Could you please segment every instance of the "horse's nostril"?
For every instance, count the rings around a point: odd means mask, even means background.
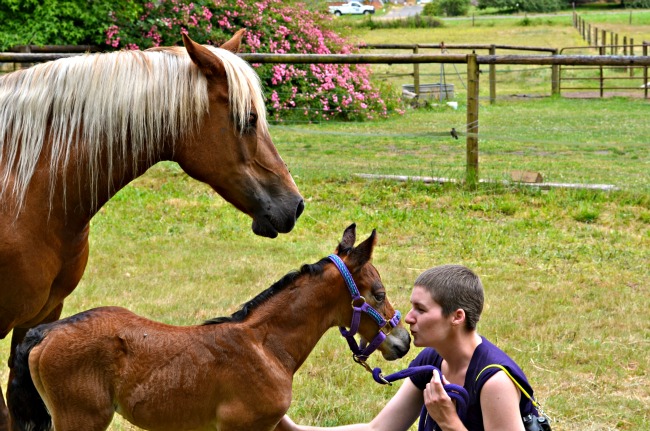
[[[296,219],[298,219],[303,212],[304,210],[304,200],[301,199],[298,205],[296,212]]]

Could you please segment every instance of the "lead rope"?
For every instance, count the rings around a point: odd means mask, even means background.
[[[376,382],[382,384],[389,384],[397,380],[403,379],[420,373],[438,371],[442,380],[442,372],[436,367],[432,365],[424,365],[422,366],[410,367],[387,376],[383,376],[380,368],[374,368],[372,372],[373,377]],[[465,419],[467,408],[469,401],[469,395],[465,388],[459,385],[453,384],[444,384],[443,387],[449,397],[456,401],[456,411],[461,421]],[[433,431],[435,423],[427,413],[426,416],[423,414],[426,410],[426,406],[423,406],[418,429],[421,431]]]

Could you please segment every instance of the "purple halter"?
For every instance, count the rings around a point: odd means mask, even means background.
[[[352,303],[353,313],[351,325],[349,330],[343,327],[339,327],[341,334],[345,337],[352,352],[355,361],[372,373],[372,369],[365,362],[372,352],[376,350],[393,328],[397,326],[401,317],[401,313],[397,310],[392,318],[387,321],[382,317],[380,313],[367,303],[364,297],[361,296],[349,270],[343,261],[337,255],[333,254],[328,257],[335,265],[343,277],[352,297]],[[359,345],[354,337],[357,333],[359,328],[361,313],[366,313],[376,322],[380,330],[371,342],[364,349]]]

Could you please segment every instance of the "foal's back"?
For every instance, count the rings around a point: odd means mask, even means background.
[[[146,319],[120,307],[104,307],[87,311],[63,320],[37,328],[41,341],[29,353],[29,365],[35,385],[53,415],[52,420],[56,430],[103,430],[108,427],[116,411],[130,422],[144,429],[161,430],[191,430],[216,429],[217,407],[220,422],[229,420],[228,409],[237,412],[241,400],[231,406],[227,403],[229,392],[236,389],[222,382],[238,383],[224,375],[226,369],[238,375],[255,375],[257,360],[250,358],[255,349],[245,349],[246,361],[238,355],[244,345],[252,343],[228,324],[184,327],[168,325]],[[247,402],[269,403],[273,400],[255,399]],[[80,412],[86,412],[88,417],[80,416]]]

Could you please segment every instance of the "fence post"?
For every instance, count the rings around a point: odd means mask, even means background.
[[[602,65],[600,66],[599,67],[599,80],[600,94],[600,98],[603,98],[604,94],[604,70]],[[605,55],[606,53],[606,46],[602,45],[604,46],[599,47],[599,54],[601,55]]]
[[[648,97],[648,66],[643,66],[643,97],[647,99]],[[644,41],[643,44],[643,56],[646,57],[648,56],[648,47],[649,43]]]
[[[556,64],[551,65],[552,95],[560,95],[560,82],[559,75],[560,65]],[[558,56],[558,51],[559,50],[555,49],[552,54],[554,56]]]
[[[476,187],[478,183],[479,167],[478,130],[479,100],[479,70],[476,53],[472,53],[467,56],[467,76],[468,82],[467,95],[466,158],[466,184],[472,188]]]
[[[413,66],[414,86],[414,91],[419,102],[420,91],[420,87],[419,64],[414,62]],[[413,54],[418,54],[419,52],[419,48],[416,44],[413,48]]]
[[[496,64],[489,64],[489,82],[490,100],[490,104],[494,104],[496,100]],[[490,55],[496,55],[496,49],[495,45],[491,45],[489,51]]]
[[[629,54],[630,56],[634,56],[634,39],[632,38],[630,38],[629,43]],[[634,77],[634,75],[635,67],[633,66],[631,67],[630,68],[630,77]]]

